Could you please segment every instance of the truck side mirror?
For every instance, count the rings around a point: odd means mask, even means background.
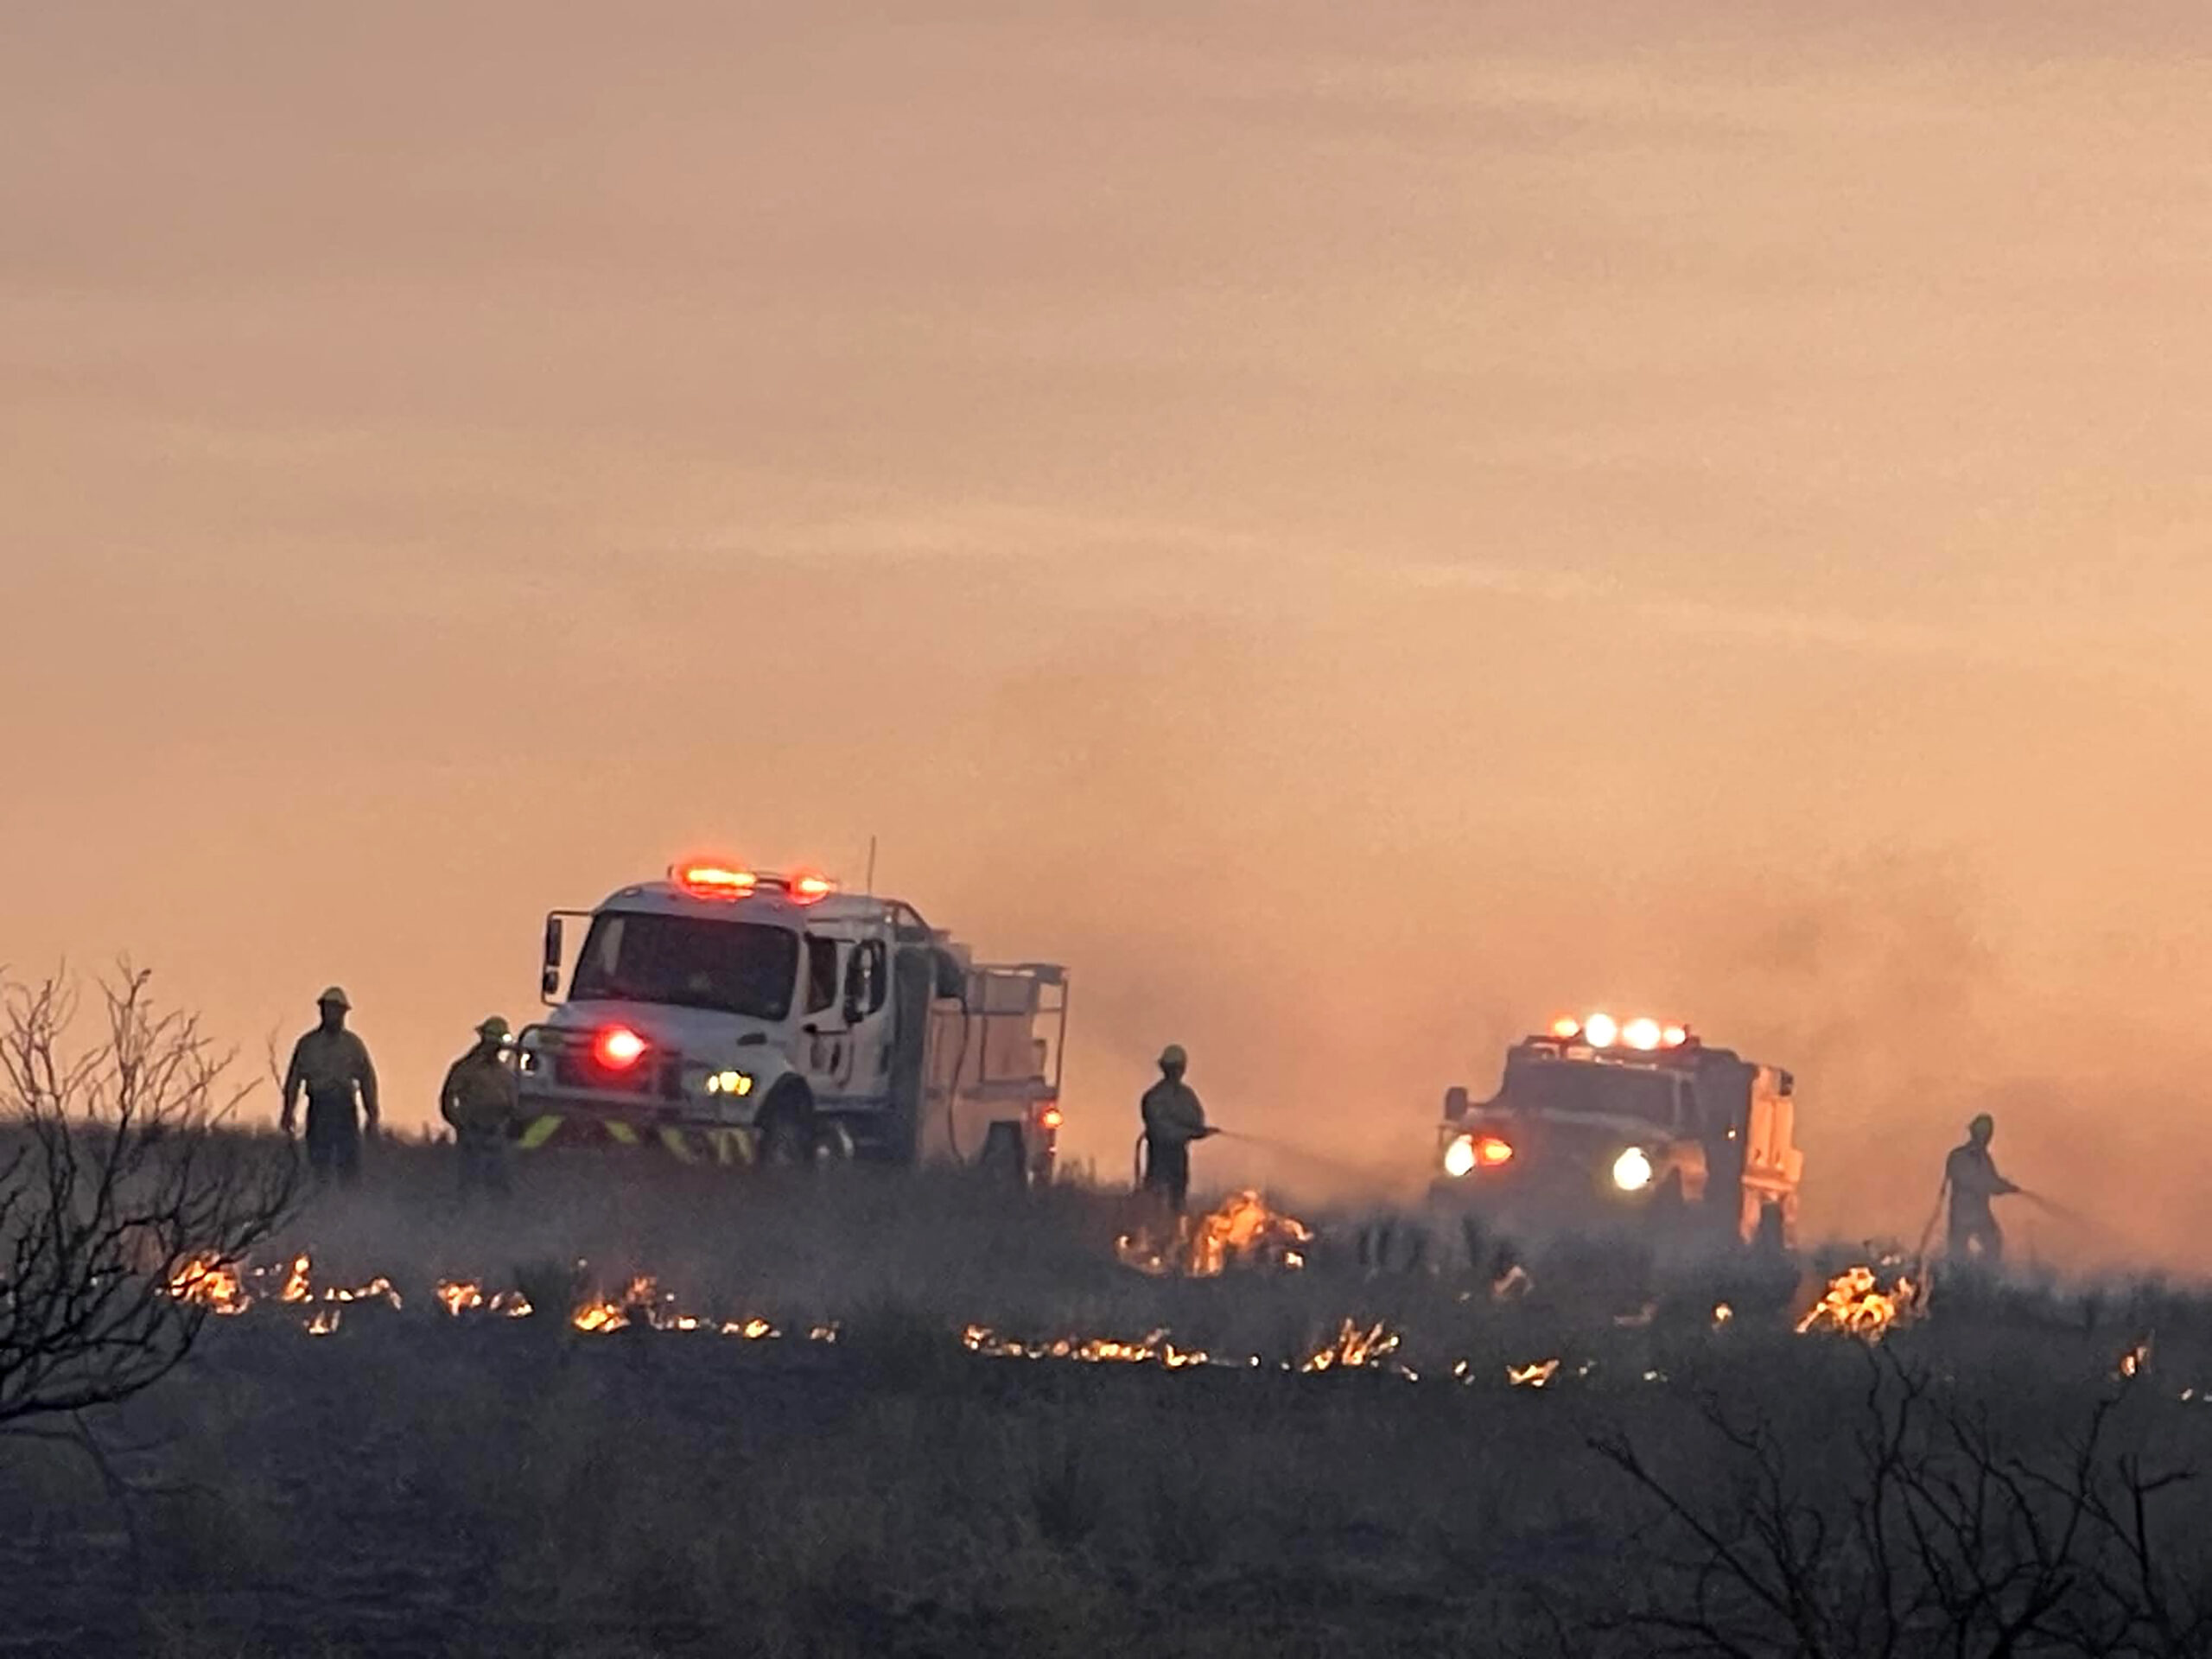
[[[541,980],[541,998],[548,1001],[556,999],[559,994],[560,973],[563,957],[563,923],[559,915],[548,918],[545,930]]]
[[[957,959],[946,951],[933,952],[935,984],[934,995],[937,999],[964,1001],[966,991],[966,976]]]
[[[1454,1086],[1447,1090],[1444,1101],[1444,1113],[1446,1118],[1455,1121],[1463,1119],[1467,1114],[1470,1103],[1467,1090],[1462,1086]]]

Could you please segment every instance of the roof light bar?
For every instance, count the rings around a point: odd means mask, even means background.
[[[795,872],[785,879],[785,890],[792,902],[801,905],[811,905],[830,897],[838,890],[836,882],[830,878],[814,872]]]
[[[732,901],[750,896],[757,891],[761,880],[756,872],[724,863],[698,862],[671,866],[670,880],[693,897]]]
[[[1567,1016],[1555,1020],[1549,1028],[1552,1039],[1568,1043],[1579,1038],[1592,1047],[1605,1049],[1622,1047],[1644,1053],[1683,1047],[1693,1039],[1688,1027],[1677,1023],[1664,1023],[1648,1015],[1621,1020],[1604,1012],[1595,1012],[1580,1020]]]

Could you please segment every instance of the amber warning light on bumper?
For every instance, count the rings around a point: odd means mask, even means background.
[[[1446,1173],[1455,1179],[1462,1179],[1479,1168],[1495,1168],[1511,1160],[1515,1151],[1510,1143],[1496,1135],[1462,1135],[1456,1137],[1446,1148],[1443,1162]]]

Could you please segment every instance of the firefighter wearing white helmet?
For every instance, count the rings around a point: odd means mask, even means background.
[[[1169,1045],[1158,1060],[1162,1079],[1146,1092],[1141,1102],[1145,1146],[1144,1186],[1179,1215],[1185,1207],[1190,1179],[1189,1144],[1211,1135],[1199,1098],[1184,1080],[1188,1058],[1180,1045]]]
[[[449,1069],[440,1093],[441,1114],[455,1130],[461,1193],[464,1199],[478,1190],[505,1197],[509,1186],[506,1162],[507,1131],[519,1108],[518,1081],[506,1057],[511,1028],[503,1017],[493,1015],[476,1027],[477,1043]]]
[[[379,1122],[378,1080],[365,1042],[345,1022],[353,1005],[343,989],[332,985],[319,996],[320,1024],[297,1041],[283,1084],[280,1124],[286,1135],[293,1134],[302,1092],[307,1100],[306,1140],[309,1166],[316,1179],[353,1182],[359,1174],[363,1119],[372,1137]]]

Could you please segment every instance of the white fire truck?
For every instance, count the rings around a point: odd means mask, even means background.
[[[1432,1196],[1507,1230],[1571,1229],[1627,1218],[1704,1228],[1713,1238],[1794,1245],[1803,1153],[1794,1145],[1794,1080],[1789,1072],[1708,1046],[1685,1027],[1644,1018],[1622,1020],[1599,1012],[1584,1019],[1567,1018],[1510,1048],[1497,1094],[1477,1104],[1459,1087],[1446,1092]]]
[[[517,1034],[513,1052],[522,1108],[513,1136],[523,1150],[577,1146],[656,1147],[684,1162],[799,1164],[845,1156],[901,1164],[947,1160],[987,1166],[1029,1182],[1050,1179],[1056,1154],[1069,977],[1054,963],[985,964],[899,900],[842,894],[830,879],[804,871],[773,874],[728,861],[695,861],[671,868],[666,880],[624,887],[590,912],[556,911],[546,918],[541,989],[553,1013]],[[582,925],[563,1000],[571,922]]]

